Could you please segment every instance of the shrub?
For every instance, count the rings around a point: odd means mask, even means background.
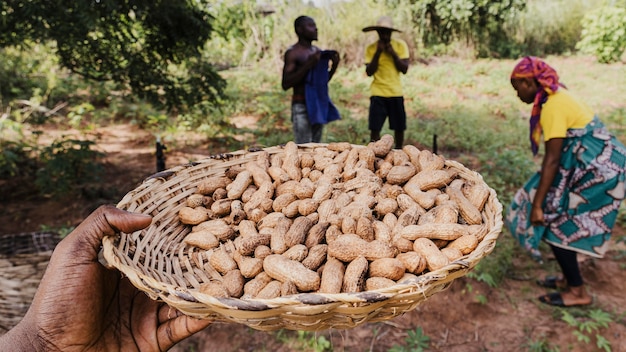
[[[581,41],[577,43],[576,47],[585,53],[591,54],[595,56],[600,63],[610,63],[619,61],[626,48],[626,9],[614,7],[603,7],[589,13],[584,17],[582,22],[583,28]]]

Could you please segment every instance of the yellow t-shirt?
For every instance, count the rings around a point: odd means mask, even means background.
[[[575,99],[567,90],[561,87],[556,93],[549,95],[547,100],[544,104],[541,111],[540,122],[542,130],[544,141],[547,141],[553,138],[565,138],[568,129],[572,129],[584,128],[593,119],[594,115],[593,111],[584,103]]]
[[[380,56],[377,70],[373,76],[373,80],[370,86],[370,93],[372,96],[391,97],[399,97],[403,95],[400,73],[396,68],[393,59],[391,55],[383,52]],[[391,44],[394,50],[400,59],[409,59],[409,52],[407,44],[403,40],[391,38]],[[377,41],[367,46],[365,53],[365,63],[369,65],[376,51],[377,45]]]

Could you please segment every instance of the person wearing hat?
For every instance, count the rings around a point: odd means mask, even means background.
[[[311,17],[305,16],[300,16],[294,20],[294,28],[298,38],[298,42],[288,48],[284,55],[284,63],[282,81],[283,90],[293,89],[292,103],[291,107],[294,138],[296,144],[308,143],[313,142],[318,144],[321,140],[324,124],[335,120],[340,119],[339,112],[329,99],[328,92],[328,83],[336,71],[339,61],[339,55],[337,51],[331,50],[322,50],[311,43],[318,38],[318,32],[315,21]]]
[[[383,16],[378,19],[376,25],[363,28],[363,32],[377,31],[379,39],[366,47],[365,54],[366,72],[368,76],[374,76],[370,88],[370,102],[368,123],[371,141],[380,140],[380,133],[387,117],[389,117],[389,128],[394,130],[396,149],[402,148],[404,139],[404,131],[406,127],[406,115],[400,73],[406,74],[409,66],[409,50],[405,41],[392,38],[392,32],[402,32],[393,27],[392,19],[387,16]]]

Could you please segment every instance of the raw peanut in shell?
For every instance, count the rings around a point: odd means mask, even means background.
[[[396,198],[397,206],[401,211],[405,211],[408,209],[419,205],[409,194],[403,193],[399,194]],[[421,193],[425,193],[420,191],[419,191]]]
[[[192,207],[184,206],[179,211],[179,217],[180,221],[184,224],[192,225],[196,225],[208,220],[209,219],[209,215],[206,208],[202,207],[190,208]]]
[[[402,147],[402,151],[406,154],[409,159],[409,160],[420,172],[419,167],[420,166],[418,160],[420,152],[418,148],[413,145],[407,144],[409,145],[405,145]]]
[[[193,227],[192,231],[207,231],[211,233],[216,236],[219,240],[223,242],[235,238],[236,234],[233,228],[229,225],[228,225],[224,219],[215,219],[213,220],[209,220],[199,224],[197,226]]]
[[[297,244],[303,244],[310,229],[312,228],[313,224],[309,218],[305,217],[297,217],[293,222],[289,229],[285,235],[285,241],[287,246],[291,247]]]
[[[420,170],[442,170],[445,164],[445,160],[441,157],[435,154],[428,150],[423,150],[419,153],[417,162],[418,162]]]
[[[258,189],[244,205],[244,210],[249,213],[252,209],[259,208],[263,209],[265,211],[270,211],[273,204],[272,200],[274,193],[274,187],[273,182],[269,181],[260,185]],[[266,200],[271,202],[263,207],[262,205]]]
[[[401,236],[409,240],[414,240],[418,238],[440,239],[449,241],[454,240],[464,235],[469,234],[467,226],[456,223],[428,223],[420,225],[408,225],[401,230]]]
[[[335,214],[337,210],[336,201],[333,199],[329,199],[321,202],[317,210],[319,214],[319,221],[323,222],[327,222],[328,221],[331,214]]]
[[[252,209],[251,211],[246,213],[248,219],[256,223],[257,223],[262,219],[266,217],[267,213],[261,209]]]
[[[270,243],[270,247],[273,253],[278,254],[284,253],[288,248],[285,237],[285,235],[291,225],[291,221],[286,218],[282,218],[279,222],[277,226],[275,227],[271,233]]]
[[[372,221],[372,225],[374,232],[374,239],[380,241],[384,243],[391,243],[392,239],[392,236],[389,228],[384,222],[377,220]]]
[[[478,244],[478,240],[475,236],[470,234],[466,234],[450,242],[447,246],[447,248],[456,248],[460,250],[463,255],[468,254],[472,252],[476,248]]]
[[[365,281],[367,276],[368,268],[369,263],[365,257],[359,256],[348,264],[345,270],[342,287],[342,292],[348,293],[351,292],[362,292],[365,288]]]
[[[380,140],[376,141],[372,143],[368,146],[374,152],[375,156],[380,157],[384,157],[393,149],[394,143],[394,137],[388,134],[384,134],[386,135],[381,136]]]
[[[298,147],[292,140],[286,143],[284,150],[284,157],[283,162],[281,167],[285,170],[292,180],[298,181],[302,178],[300,162],[300,157],[298,153]]]
[[[452,262],[462,257],[464,255],[463,254],[460,249],[456,248],[448,247],[443,247],[445,248],[441,248],[441,252],[447,257],[450,262]]]
[[[420,190],[425,191],[431,189],[444,187],[451,181],[452,177],[446,170],[422,170],[410,179],[407,183],[407,185],[414,185],[418,186]],[[405,186],[405,192],[406,190],[406,184]]]
[[[333,187],[332,189],[332,184],[328,182],[320,182],[322,183],[318,183],[317,187],[314,192],[312,196],[312,199],[321,202],[331,198]]]
[[[256,235],[242,236],[235,238],[234,243],[239,253],[244,256],[249,256],[253,255],[258,246],[262,245],[266,246],[270,245],[271,234],[263,233],[264,234],[257,233]]]
[[[229,296],[232,297],[238,298],[242,296],[245,282],[244,278],[239,270],[235,269],[228,272],[223,276],[222,284],[226,290]]]
[[[394,229],[398,221],[398,219],[395,214],[391,213],[389,213],[384,216],[382,220],[385,225],[390,229]]]
[[[383,277],[392,280],[398,280],[402,277],[406,270],[404,264],[399,259],[393,258],[382,258],[372,261],[369,265],[369,277]]]
[[[271,248],[266,245],[259,245],[255,250],[253,256],[256,258],[263,259],[272,253]]]
[[[426,268],[426,262],[424,258],[417,253],[413,251],[408,251],[410,252],[402,253],[398,254],[397,259],[402,262],[407,272],[415,274],[419,274],[423,272]]]
[[[238,226],[238,231],[240,235],[239,237],[254,237],[258,235],[258,231],[257,231],[255,223],[250,220],[242,220]]]
[[[270,282],[273,280],[268,274],[264,272],[260,272],[260,273],[249,281],[244,285],[244,293],[242,298],[247,299],[253,298],[257,296],[260,291]]]
[[[459,210],[457,206],[454,202],[449,201],[444,203],[443,203],[432,208],[429,212],[433,212],[434,216],[433,222],[438,223],[458,223],[459,217]]]
[[[486,185],[482,184],[472,184],[466,183],[462,189],[462,191],[466,198],[480,211],[482,211],[488,199],[490,194],[490,190]]]
[[[305,216],[314,213],[317,209],[319,205],[319,201],[312,199],[302,199],[298,204],[298,211],[300,215]]]
[[[411,163],[407,163],[402,165],[397,166],[393,166],[389,171],[386,177],[386,180],[388,183],[396,185],[403,184],[413,177],[417,171],[415,167]]]
[[[233,251],[233,258],[237,264],[240,271],[242,275],[246,278],[252,278],[258,275],[263,269],[263,262],[264,260],[247,256],[243,256],[237,251]]]
[[[296,189],[300,187],[300,185],[299,181],[291,180],[284,182],[277,185],[275,191],[275,197],[286,193],[295,194]]]
[[[356,233],[356,227],[357,223],[356,220],[349,216],[345,216],[342,221],[341,228],[342,233],[347,234],[352,234]]]
[[[212,195],[214,191],[220,188],[224,188],[232,182],[232,180],[225,176],[215,176],[206,179],[198,184],[197,193],[204,195]]]
[[[326,232],[330,225],[330,222],[319,222],[319,221],[313,225],[309,231],[306,237],[305,242],[306,247],[310,249],[310,248],[323,242],[324,241]]]
[[[281,212],[284,208],[297,199],[296,195],[291,193],[280,194],[282,195],[275,197],[275,198],[273,202],[273,210],[276,212]]]
[[[360,237],[369,242],[369,241],[373,241],[375,239],[374,234],[374,230],[372,225],[372,221],[369,218],[361,216],[357,221],[356,226],[356,234]]]
[[[234,165],[225,170],[224,175],[232,180],[234,180],[240,172],[241,172],[246,169],[245,168],[243,165]]]
[[[398,209],[398,203],[395,199],[389,198],[384,198],[380,200],[379,200],[374,209],[375,212],[380,216],[385,216],[386,214],[393,213]]]
[[[248,186],[252,183],[253,179],[252,180],[252,175],[248,170],[243,170],[237,175],[233,182],[228,185],[227,189],[228,191],[227,195],[229,199],[239,199]]]
[[[329,257],[324,265],[321,275],[321,282],[320,287],[318,292],[323,293],[340,293],[342,288],[345,267],[343,263],[335,258]]]
[[[290,281],[294,283],[300,292],[308,292],[317,290],[320,285],[320,276],[314,271],[307,268],[301,263],[297,261],[291,260],[279,254],[274,254],[267,257],[263,260],[263,269],[268,275],[276,280],[283,282]]]
[[[308,168],[312,168],[315,162],[313,155],[312,155],[309,153],[304,153],[300,155],[300,165],[301,169]]]
[[[366,279],[365,287],[366,291],[370,291],[375,290],[387,288],[396,285],[396,282],[387,278],[381,277],[370,277]]]
[[[329,244],[339,238],[342,234],[342,233],[338,225],[333,225],[331,224],[327,230],[325,235],[326,241]]]
[[[267,182],[272,183],[272,178],[266,170],[266,168],[262,167],[256,162],[249,162],[245,164],[245,169],[251,173],[254,184],[258,187]]]
[[[274,280],[273,280],[264,287],[258,294],[255,298],[260,299],[270,299],[275,298],[280,296],[281,292],[282,283],[280,281]]]
[[[436,198],[436,194],[432,192],[426,192],[421,190],[420,186],[414,183],[410,182],[404,185],[403,189],[410,198],[417,204],[421,207],[425,209],[429,209],[435,204]]]
[[[217,271],[221,274],[224,275],[229,272],[237,269],[237,264],[234,260],[231,254],[228,253],[224,247],[220,247],[211,253],[209,260],[209,264]]]
[[[281,254],[285,257],[291,260],[297,261],[300,262],[306,258],[308,254],[308,248],[303,244],[296,244],[283,253]]]
[[[204,206],[204,200],[205,196],[201,194],[192,194],[186,199],[185,204],[187,207],[194,208],[201,206]]]
[[[288,281],[281,283],[281,289],[280,296],[286,296],[295,294],[299,294],[296,286],[293,282],[289,281]]]
[[[328,243],[328,255],[336,258],[344,262],[350,262],[356,259],[357,257],[362,256],[369,260],[373,260],[388,257],[395,257],[397,251],[395,247],[383,242],[375,240],[371,242],[367,242],[355,234],[344,234],[338,236],[336,239]]]
[[[229,294],[223,284],[219,282],[213,281],[209,281],[211,282],[204,283],[200,285],[199,290],[201,293],[209,295],[218,298],[222,298],[229,297]]]
[[[218,247],[220,243],[216,236],[211,233],[207,231],[198,231],[196,232],[191,232],[184,238],[184,242],[189,245],[197,247],[205,250],[209,250]]]
[[[325,147],[330,150],[339,152],[343,152],[351,149],[351,144],[347,142],[331,142]]]
[[[252,184],[250,184],[243,193],[240,198],[243,203],[247,203],[252,197],[252,196],[258,189],[258,187],[256,185]]]
[[[283,207],[282,212],[286,217],[290,218],[294,218],[299,215],[299,211],[298,209],[300,201],[299,199],[294,201],[287,205],[288,206]]]
[[[226,216],[230,214],[232,200],[230,199],[221,199],[216,201],[211,205],[211,209],[215,215],[219,217]]]
[[[282,182],[280,183],[286,182],[290,180],[290,176],[280,167],[276,166],[272,166],[268,168],[268,173],[273,180],[277,182]]]
[[[414,251],[424,258],[425,258],[427,264],[427,268],[431,271],[437,270],[449,264],[449,260],[431,240],[427,238],[417,238],[414,242]]]
[[[446,189],[446,193],[449,195],[450,199],[456,202],[459,208],[459,212],[461,216],[468,224],[473,225],[482,223],[482,215],[480,211],[464,196],[460,189],[449,187]]]
[[[260,230],[264,228],[271,227],[276,227],[279,221],[279,219],[285,218],[285,216],[282,212],[278,211],[267,214],[263,219],[261,219],[257,224],[257,228]]]
[[[327,254],[327,244],[319,244],[310,248],[306,257],[302,260],[302,264],[306,267],[311,270],[317,270],[321,265],[326,258]]]

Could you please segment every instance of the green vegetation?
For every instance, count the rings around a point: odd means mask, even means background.
[[[408,335],[405,340],[407,346],[402,346],[396,345],[389,350],[389,352],[420,352],[424,351],[429,347],[430,343],[430,337],[424,334],[422,329],[423,328],[419,327],[414,330],[406,332]]]

